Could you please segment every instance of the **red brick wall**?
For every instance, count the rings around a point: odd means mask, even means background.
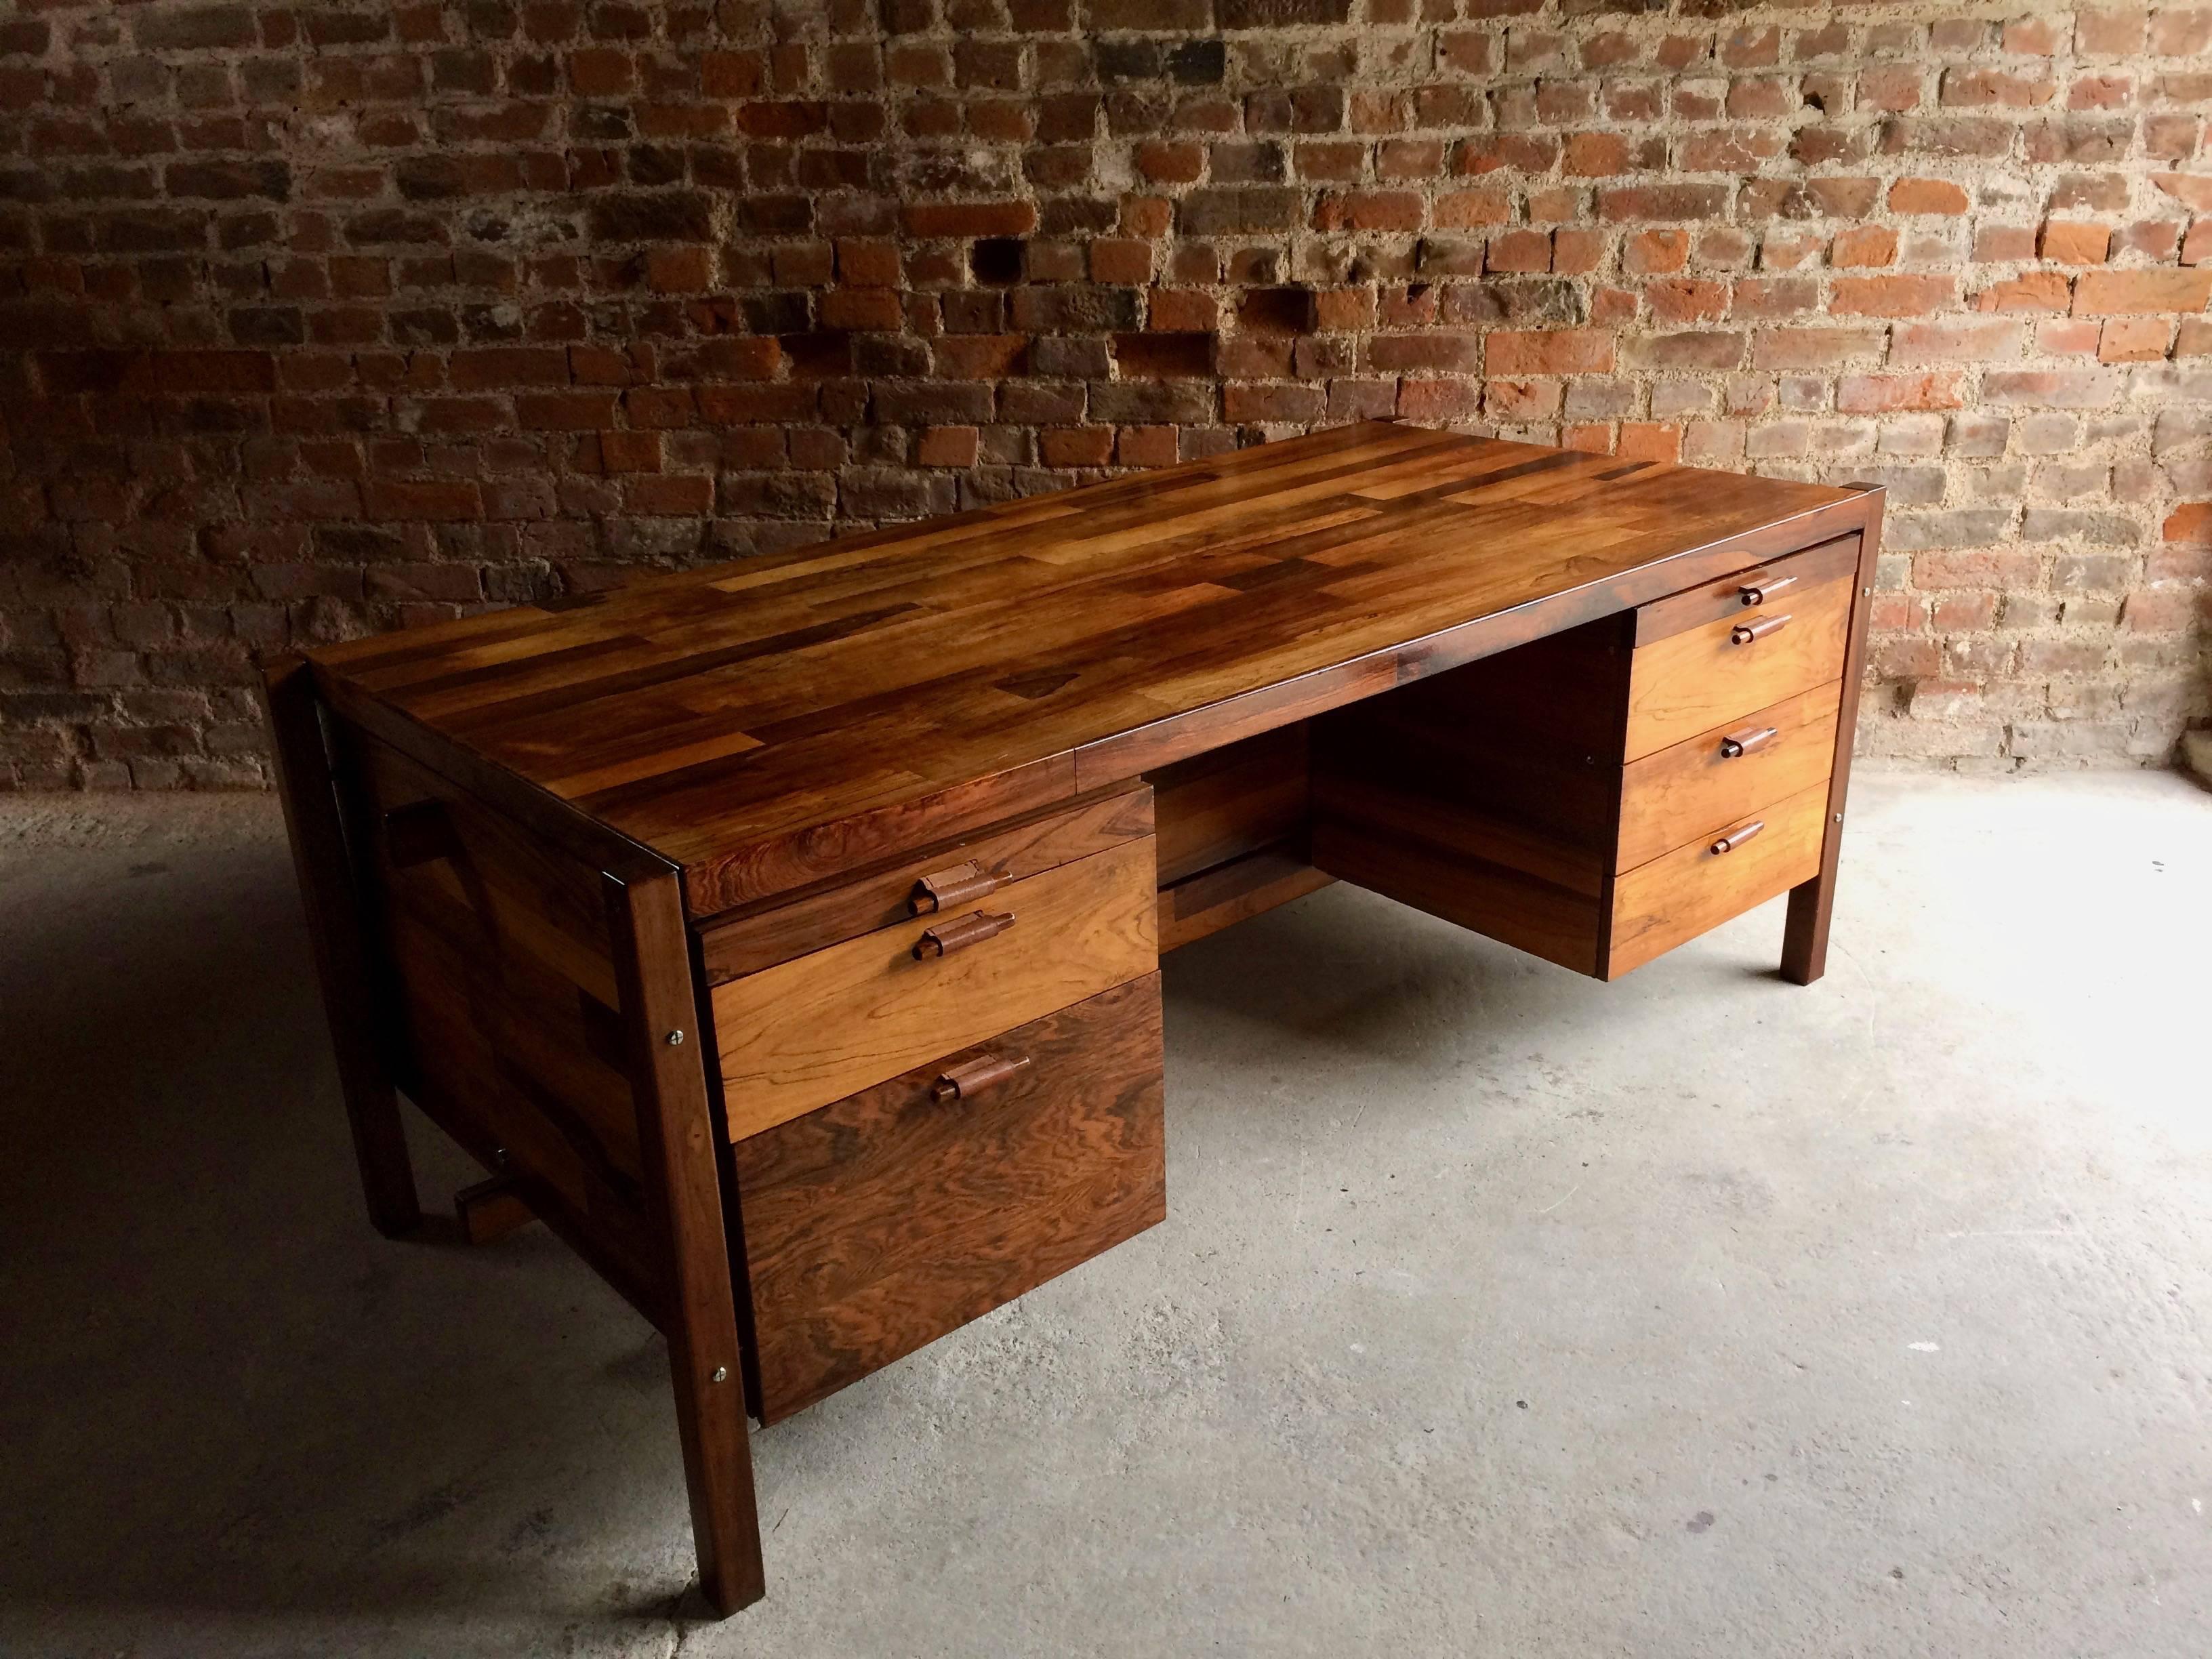
[[[2212,9],[2118,8],[2025,15],[1953,4],[1552,6],[1523,0],[468,0],[465,3],[21,0],[0,22],[0,783],[161,787],[260,781],[252,663],[268,650],[603,582],[628,567],[735,555],[1373,414],[1486,428],[1510,435],[1892,488],[1868,745],[1972,764],[2161,757],[2207,702],[2202,647],[2212,575]]]

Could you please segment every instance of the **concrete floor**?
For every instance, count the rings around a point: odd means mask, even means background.
[[[1356,891],[1337,888],[1186,951],[1168,968],[1171,1218],[1164,1226],[755,1440],[771,1594],[726,1624],[685,1618],[690,1548],[662,1348],[635,1316],[538,1228],[488,1250],[380,1242],[362,1218],[275,809],[264,799],[0,805],[0,1051],[7,1059],[0,1231],[0,1646],[9,1655],[1078,1655],[2189,1656],[2212,1650],[2212,796],[2172,775],[1981,781],[1875,775],[1859,788],[1830,977],[1808,991],[1775,980],[1778,904],[1607,988]],[[448,1193],[473,1170],[426,1130],[416,1140],[426,1194]]]

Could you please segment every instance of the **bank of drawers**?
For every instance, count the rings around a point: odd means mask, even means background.
[[[1316,720],[1312,734],[1313,862],[1319,869],[1585,974],[1610,980],[1819,872],[1862,544],[1855,535],[1787,556],[1408,684]]]
[[[766,1422],[788,1414],[1163,1218],[1164,1205],[1155,854],[1150,790],[1139,787],[1040,815],[876,868],[702,932],[750,1286],[754,1411]]]
[[[1658,602],[1639,611],[1630,672],[1620,818],[1615,841],[1607,976],[1615,976],[1817,874],[1820,866],[1852,606],[1857,545],[1855,539],[1809,550]]]

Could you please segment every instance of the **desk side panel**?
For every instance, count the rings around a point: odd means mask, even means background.
[[[662,1258],[646,1215],[636,1105],[625,1048],[623,1003],[599,870],[549,844],[448,780],[361,731],[340,724],[351,842],[363,878],[393,1036],[392,1074],[409,1097],[486,1165],[513,1176],[524,1200],[656,1323],[665,1316]]]

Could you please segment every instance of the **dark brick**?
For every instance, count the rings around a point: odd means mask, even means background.
[[[1350,15],[1350,0],[1216,0],[1216,15],[1218,27],[1231,30],[1260,29],[1345,23]]]
[[[595,196],[589,204],[588,221],[592,235],[607,241],[707,241],[713,238],[711,204],[705,193],[693,191],[644,193],[617,192]]]

